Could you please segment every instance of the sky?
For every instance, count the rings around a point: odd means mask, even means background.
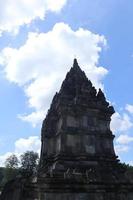
[[[5,159],[13,153],[18,156],[28,150],[32,150],[40,152],[40,137],[42,120],[44,119],[51,102],[53,96],[59,89],[65,75],[72,65],[74,57],[76,57],[81,68],[86,74],[96,88],[101,88],[104,92],[108,101],[114,106],[116,113],[112,116],[111,129],[116,136],[114,143],[116,153],[121,161],[133,166],[133,155],[132,157],[133,146],[133,58],[133,0],[127,0],[69,0],[6,0],[0,2],[0,98],[0,166],[4,165]]]

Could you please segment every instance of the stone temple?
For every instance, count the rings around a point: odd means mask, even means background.
[[[113,107],[109,105],[101,89],[99,89],[98,93],[79,66],[75,58],[73,66],[67,74],[59,92],[55,94],[50,108],[48,111],[46,118],[43,122],[42,129],[42,144],[40,162],[38,174],[39,200],[44,200],[133,200],[133,185],[125,178],[124,173],[119,164],[119,160],[115,153],[113,143],[114,136],[110,128],[111,115],[115,112]]]
[[[15,197],[15,190],[9,190],[10,192],[9,198],[4,198],[1,200],[133,200],[133,181],[132,184],[125,175],[125,172],[121,166],[118,158],[115,153],[113,144],[114,136],[110,128],[111,115],[115,112],[113,107],[109,105],[109,104],[100,88],[98,93],[79,66],[76,59],[74,60],[73,66],[67,74],[65,79],[62,84],[60,91],[56,93],[53,99],[49,110],[42,126],[41,137],[42,143],[40,161],[38,172],[37,183],[28,183],[19,189],[19,198],[10,198],[13,193]]]

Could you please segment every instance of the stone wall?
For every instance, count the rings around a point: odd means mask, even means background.
[[[102,192],[98,191],[100,192],[90,193],[59,193],[61,194],[53,193],[55,194],[51,193],[44,194],[41,196],[41,200],[133,200],[133,192],[128,194],[124,193],[115,193],[111,192],[105,193],[107,192]]]

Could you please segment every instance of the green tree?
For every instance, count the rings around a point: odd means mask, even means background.
[[[16,155],[14,154],[13,154],[7,158],[5,162],[4,178],[3,181],[4,183],[2,184],[4,184],[10,180],[14,179],[17,175],[18,173],[18,167],[19,161]]]
[[[0,192],[3,185],[4,173],[4,168],[2,167],[0,167]]]
[[[122,171],[123,169],[123,173],[124,172],[127,179],[133,183],[133,166],[130,165],[125,163],[119,163],[118,165],[118,169],[119,167]]]
[[[25,153],[21,155],[20,160],[21,158],[21,165],[20,169],[21,167],[21,172],[23,176],[29,177],[36,174],[37,170],[38,162],[39,158],[38,153],[32,151],[29,151],[25,152]]]
[[[5,162],[5,164],[6,168],[10,168],[14,169],[18,168],[19,161],[16,155],[14,154],[13,154],[7,158]]]

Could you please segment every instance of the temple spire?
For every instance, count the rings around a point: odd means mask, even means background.
[[[78,62],[76,58],[74,58],[73,65],[73,69],[77,69],[75,70],[79,69],[78,70],[80,69],[81,70],[79,66]]]
[[[73,67],[78,66],[79,66],[76,58],[74,58]]]

